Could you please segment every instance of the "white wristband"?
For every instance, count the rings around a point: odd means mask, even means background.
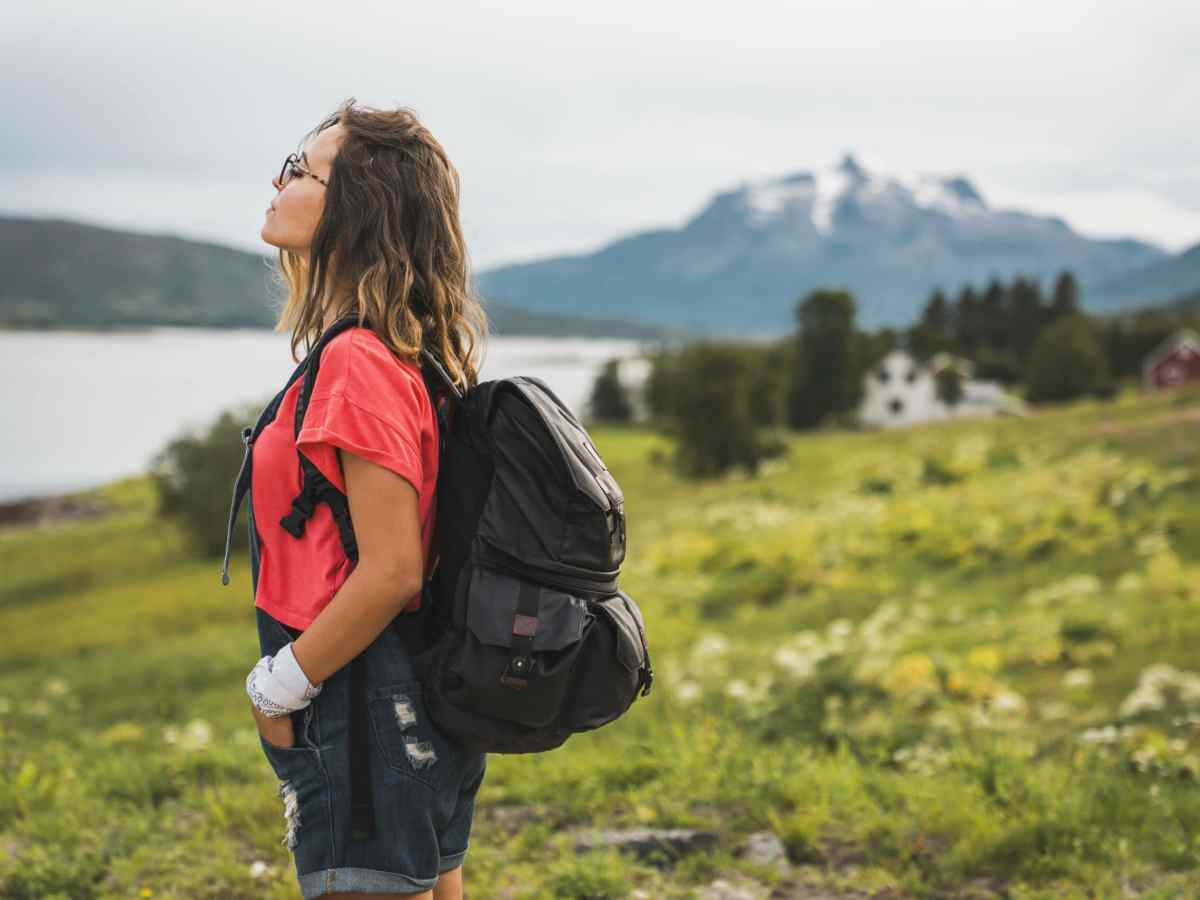
[[[274,657],[266,656],[262,657],[247,676],[246,689],[252,703],[266,715],[272,717],[280,717],[294,711],[305,708],[322,690],[323,685],[312,686],[295,659],[290,641]]]
[[[311,684],[294,656],[293,642],[289,642],[274,656],[273,661],[268,666],[273,677],[270,682],[279,686],[280,690],[294,697],[298,701],[308,701],[314,698],[320,693],[322,686],[315,686]]]

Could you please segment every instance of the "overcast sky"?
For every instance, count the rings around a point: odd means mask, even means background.
[[[462,177],[464,226],[475,267],[592,249],[633,230],[681,225],[717,191],[755,180],[830,165],[850,151],[870,169],[903,176],[920,172],[967,175],[992,206],[1059,215],[1088,236],[1135,236],[1175,251],[1200,241],[1200,15],[1193,0],[1026,0],[961,2],[691,3],[539,0],[463,3],[137,2],[11,3],[0,14],[0,209],[180,234],[266,251],[258,235],[280,163],[305,133],[347,96],[371,105],[412,107],[446,148]]]

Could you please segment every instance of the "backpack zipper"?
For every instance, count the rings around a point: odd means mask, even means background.
[[[534,580],[570,592],[592,594],[609,594],[614,592],[606,586],[615,582],[615,577],[603,579],[581,579],[555,572],[550,574],[545,569],[516,562],[489,544],[484,543],[483,549],[478,555],[478,560],[514,575],[523,577],[527,580]]]

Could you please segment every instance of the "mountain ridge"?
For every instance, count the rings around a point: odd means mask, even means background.
[[[0,329],[107,329],[133,327],[177,326],[270,328],[274,325],[277,287],[273,283],[270,257],[212,242],[167,234],[129,231],[60,217],[31,217],[0,214],[0,271],[7,275],[0,284]],[[493,335],[614,337],[646,340],[687,336],[687,330],[615,316],[570,315],[554,310],[530,310],[511,304],[486,302]]]
[[[796,301],[817,287],[850,289],[858,301],[861,327],[910,324],[934,287],[953,292],[963,284],[1022,275],[1046,280],[1070,268],[1083,288],[1084,308],[1088,308],[1088,288],[1171,257],[1164,248],[1133,238],[1089,238],[1073,231],[1062,218],[991,207],[966,174],[919,175],[909,179],[871,173],[849,152],[833,166],[740,183],[713,193],[705,204],[679,226],[644,229],[617,238],[592,251],[491,267],[480,272],[480,287],[487,295],[533,307],[599,308],[722,333],[741,334],[748,324],[782,333],[792,326]]]

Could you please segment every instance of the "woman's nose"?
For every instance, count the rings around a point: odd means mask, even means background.
[[[274,186],[277,191],[281,191],[283,186],[280,181],[278,176],[274,176],[271,180],[272,185]]]

